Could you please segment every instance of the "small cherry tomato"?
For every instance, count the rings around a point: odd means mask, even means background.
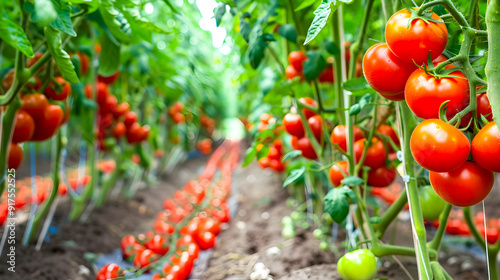
[[[477,133],[472,142],[472,156],[475,161],[482,167],[491,171],[496,172],[500,172],[500,134],[497,126],[495,122],[490,122]]]
[[[10,145],[8,157],[7,162],[8,169],[18,169],[21,164],[23,160],[23,151],[21,147],[17,144],[15,143],[11,143]]]
[[[25,110],[21,109],[17,112],[13,133],[12,140],[15,144],[16,143],[28,141],[32,136],[34,132],[35,128],[35,123],[33,119],[30,114],[28,114]]]
[[[71,91],[71,87],[70,83],[65,80],[61,77],[56,77],[54,78],[55,82],[51,81],[49,82],[45,91],[45,95],[49,98],[55,100],[66,100],[69,95]]]
[[[348,177],[349,172],[348,163],[347,161],[339,161],[334,164],[331,167],[329,171],[329,176],[330,180],[333,185],[333,186],[337,187],[341,185],[341,181],[345,178],[345,173]]]
[[[372,138],[372,144],[367,150],[365,159],[363,165],[371,167],[372,169],[376,169],[384,164],[387,154],[384,144],[381,140],[376,138]],[[358,161],[360,160],[363,154],[365,147],[365,143],[366,139],[362,138],[354,143],[354,147],[353,148],[356,159]]]
[[[348,131],[346,126],[344,125],[337,125],[333,130],[331,134],[331,139],[332,143],[337,144],[343,151],[347,151],[347,137]],[[353,128],[353,135],[354,137],[353,142],[355,142],[363,138],[364,136],[363,132],[359,127],[355,126]]]

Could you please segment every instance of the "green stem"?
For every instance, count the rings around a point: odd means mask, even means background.
[[[489,84],[487,91],[488,98],[491,104],[500,104],[500,71],[499,67],[500,63],[500,0],[490,0],[486,12],[486,24],[488,32],[488,56],[485,70],[487,79]],[[497,126],[500,131],[500,106],[492,106],[493,117]]]
[[[429,248],[431,248],[437,251],[439,249],[441,242],[443,236],[445,231],[447,222],[449,217],[449,215],[452,209],[452,205],[451,204],[447,204],[445,208],[441,214],[439,219],[440,223],[436,233],[432,241],[428,243]]]
[[[116,165],[115,168],[109,177],[103,184],[100,191],[99,196],[96,202],[96,206],[99,207],[103,205],[111,188],[115,185],[118,178],[121,174],[122,152],[121,148],[118,146],[113,147],[113,152]]]
[[[341,108],[344,108],[344,103],[343,80],[343,60],[345,57],[343,50],[345,49],[343,43],[343,38],[341,38],[341,33],[339,25],[339,17],[342,17],[338,9],[334,14],[334,16],[331,22],[333,38],[333,43],[338,46],[341,51],[334,55],[334,71],[335,91],[337,95],[337,105],[336,103],[337,111],[337,117],[339,124],[345,124],[345,114],[342,114]]]
[[[393,255],[410,256],[415,256],[415,251],[413,248],[394,245],[376,245],[378,246],[374,246],[371,250],[375,255],[375,256],[380,257]]]
[[[2,126],[1,144],[0,151],[0,171],[2,174],[0,177],[0,183],[4,182],[7,175],[7,164],[8,152],[10,147],[14,121],[17,115],[17,111],[21,106],[21,100],[17,96],[13,101],[7,108],[4,117],[3,115]],[[3,192],[4,188],[0,187],[0,196]]]
[[[470,207],[464,207],[463,209],[464,219],[469,228],[470,231],[472,235],[476,241],[483,250],[486,250],[486,243],[483,236],[481,234],[478,230],[473,220],[473,219]]]
[[[403,190],[398,198],[384,213],[381,218],[381,222],[376,225],[377,232],[379,238],[382,238],[387,229],[392,222],[404,208],[406,206],[407,202],[407,197],[406,190]]]
[[[56,137],[56,154],[54,163],[53,167],[54,167],[52,176],[53,178],[53,183],[51,191],[49,198],[43,205],[40,211],[36,215],[34,219],[32,228],[30,234],[29,240],[34,243],[37,233],[42,221],[44,220],[51,206],[55,199],[58,194],[59,185],[60,181],[59,172],[59,166],[61,155],[61,151],[63,146],[62,135],[59,130]]]

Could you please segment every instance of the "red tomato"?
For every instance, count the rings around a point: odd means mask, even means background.
[[[494,173],[481,167],[476,163],[468,161],[458,168],[448,172],[439,173],[430,171],[429,178],[433,188],[441,199],[455,206],[463,207],[475,205],[485,199],[492,189],[494,182]]]
[[[394,130],[391,126],[384,124],[383,124],[379,126],[376,131],[381,134],[385,136],[390,138],[398,147],[400,143],[399,138]]]
[[[305,98],[299,98],[298,101],[303,104],[307,105],[314,108],[318,108],[318,106],[317,102],[313,99],[308,97],[303,97]],[[316,115],[316,113],[310,110],[304,108],[303,111],[304,114],[307,119],[308,119]]]
[[[96,89],[97,95],[96,102],[99,104],[105,104],[107,97],[112,93],[110,93],[108,85],[102,82],[97,82]],[[91,84],[87,84],[85,88],[85,94],[88,99],[93,99],[93,88]]]
[[[304,128],[301,119],[300,115],[296,114],[289,113],[284,116],[283,121],[283,125],[285,129],[290,135],[299,137],[300,138],[304,136],[305,134]]]
[[[282,173],[280,172],[284,171],[285,167],[281,161],[282,160],[276,159],[272,159],[271,161],[270,159],[269,167],[275,171],[279,173]]]
[[[445,172],[453,170],[461,166],[467,159],[469,155],[471,147],[470,143],[467,137],[455,127],[438,119],[431,119],[421,122],[414,130],[410,139],[410,148],[413,156],[419,165],[431,171],[438,172]]]
[[[271,146],[270,148],[269,146],[269,151],[267,157],[271,160],[279,160],[281,156],[281,152],[273,146]]]
[[[386,187],[393,183],[396,177],[396,169],[394,165],[392,165],[388,169],[384,164],[383,166],[370,170],[368,174],[368,179],[367,181],[368,185],[375,187]]]
[[[439,109],[442,103],[449,100],[447,104],[446,113],[448,119],[450,119],[458,112],[466,108],[469,103],[470,95],[468,82],[463,73],[459,71],[452,72],[450,75],[456,76],[460,78],[448,77],[437,79],[430,75],[426,74],[424,70],[418,69],[408,78],[405,89],[405,95],[407,104],[415,115],[421,118],[427,119],[434,118],[439,118]]]
[[[292,136],[290,143],[291,147],[296,150],[300,150],[298,148],[298,140],[299,138],[295,136]]]
[[[21,164],[23,160],[23,151],[21,147],[17,144],[15,143],[11,143],[10,147],[7,161],[8,169],[18,169]]]
[[[320,144],[321,142],[322,136],[322,132],[323,126],[322,128],[323,123],[322,119],[320,115],[317,115],[313,116],[308,119],[308,123],[316,139]]]
[[[12,68],[5,75],[2,80],[2,85],[5,91],[6,91],[11,87],[13,82],[14,82],[15,74],[15,70],[16,69]]]
[[[283,145],[283,142],[279,139],[277,139],[273,142],[273,146],[281,153]]]
[[[161,256],[148,249],[145,250],[137,253],[134,258],[133,261],[133,266],[137,268],[141,268],[146,266],[159,259]]]
[[[149,136],[150,128],[148,125],[143,125],[141,128],[140,138],[140,142],[146,141],[147,140]]]
[[[127,128],[131,127],[132,125],[138,121],[138,117],[136,113],[132,111],[129,111],[125,116],[124,123]]]
[[[285,71],[285,74],[288,80],[292,80],[293,79],[296,77],[301,77],[300,80],[302,81],[304,78],[301,72],[297,71],[294,67],[293,65],[288,65]]]
[[[71,87],[70,83],[65,80],[61,77],[55,77],[54,80],[56,81],[50,81],[45,91],[45,95],[49,98],[55,100],[66,100],[69,95],[71,91]]]
[[[116,264],[113,263],[111,264],[106,265],[99,270],[96,280],[105,280],[117,278],[123,275],[123,271],[122,273],[120,266]]]
[[[33,135],[31,139],[33,141],[43,141],[48,139],[52,137],[56,132],[63,120],[64,114],[61,106],[49,104],[45,109],[44,116],[41,118],[35,120],[35,130]]]
[[[120,72],[121,71],[116,71],[115,73],[110,76],[106,76],[98,75],[98,81],[110,85],[108,84],[112,84],[119,78]]]
[[[77,54],[80,60],[81,71],[81,75],[84,76],[88,72],[89,64],[89,58],[84,54],[80,52],[75,53]]]
[[[376,169],[384,164],[387,154],[384,145],[382,141],[376,138],[372,138],[372,145],[367,149],[367,153],[365,158],[364,165],[373,168],[371,170]],[[358,163],[362,156],[363,152],[365,148],[365,143],[366,139],[362,138],[354,143],[354,147],[353,148],[356,159]]]
[[[43,57],[44,53],[40,52],[36,52],[34,55],[34,57],[32,58],[27,59],[27,62],[26,63],[28,68],[32,66],[42,57]]]
[[[156,220],[154,223],[154,230],[159,234],[170,234],[174,233],[175,229],[174,225],[173,225],[169,222],[161,220]]]
[[[147,240],[144,244],[144,246],[148,249],[160,255],[165,255],[169,250],[169,240],[165,239],[165,237],[159,234],[155,234],[155,235]]]
[[[31,115],[22,109],[20,109],[17,113],[14,127],[13,132],[12,141],[15,143],[24,142],[29,140],[32,136],[34,132],[35,128],[35,123]]]
[[[288,60],[289,64],[293,66],[299,73],[302,72],[303,68],[303,64],[308,58],[305,53],[306,52],[300,51],[292,51],[288,56]]]
[[[334,187],[337,187],[341,185],[341,181],[345,178],[344,174],[346,174],[348,177],[349,171],[348,161],[338,161],[337,163],[332,165],[329,171],[329,176],[330,180]]]
[[[47,99],[46,96],[40,93],[36,93],[32,94],[27,94],[22,97],[22,109],[32,116],[33,119],[36,120],[43,117],[45,112],[45,109],[49,104]]]
[[[499,229],[495,228],[487,228],[486,233],[483,225],[482,224],[477,226],[478,228],[478,230],[483,237],[486,235],[487,242],[490,244],[495,244],[499,238],[500,237],[500,233]]]
[[[458,219],[452,219],[447,223],[446,228],[446,232],[451,235],[458,235],[460,230],[461,221]]]
[[[112,114],[113,111],[115,111],[118,103],[117,99],[113,94],[112,96],[111,94],[107,96],[106,99],[105,103],[101,103],[100,106],[100,111],[102,115]]]
[[[331,64],[327,66],[325,70],[323,70],[319,78],[319,82],[326,83],[334,83],[334,73],[333,64],[332,66]]]
[[[346,126],[344,125],[337,125],[333,130],[331,135],[331,139],[332,143],[337,144],[343,151],[347,151],[347,137],[348,131]],[[363,132],[359,127],[355,126],[353,128],[353,134],[354,138],[353,142],[357,141],[363,138],[364,136]]]
[[[219,222],[214,219],[210,218],[205,218],[200,224],[198,230],[201,232],[210,232],[216,236],[220,233],[221,230]]]
[[[302,156],[306,157],[304,158],[313,159],[311,160],[317,159],[317,155],[312,145],[310,140],[306,137],[303,137],[297,140],[297,150],[298,150],[302,151]]]
[[[30,91],[38,91],[41,89],[42,85],[42,84],[39,78],[35,76],[32,76],[28,81],[25,86]]]
[[[496,172],[500,172],[500,134],[497,126],[494,122],[490,122],[477,133],[472,142],[472,156],[475,161],[482,167],[491,171]]]
[[[258,163],[262,169],[264,169],[270,167],[270,159],[266,156],[258,160]]]
[[[115,119],[119,119],[120,117],[125,115],[130,111],[130,107],[128,103],[127,102],[123,102],[115,106],[114,111],[113,109],[112,113]]]
[[[112,131],[112,133],[115,139],[117,139],[117,140],[124,136],[126,132],[126,128],[124,124],[125,123],[119,122],[118,121]]]
[[[259,120],[263,123],[268,124],[270,119],[272,118],[272,115],[271,115],[267,113],[264,113],[260,115]]]
[[[387,23],[385,31],[385,38],[390,49],[397,57],[406,62],[411,63],[415,61],[418,65],[422,65],[428,61],[430,51],[431,61],[438,57],[444,50],[448,41],[448,34],[446,26],[439,16],[433,13],[431,17],[438,22],[429,21],[421,19],[414,19],[409,23],[412,13],[406,9],[402,9],[394,14]]]
[[[216,243],[216,238],[214,234],[210,232],[206,231],[208,232],[200,232],[195,235],[195,238],[201,250],[206,250],[214,247]]]
[[[480,115],[481,115],[485,116],[488,121],[493,121],[492,108],[486,93],[479,93],[481,94],[477,94],[477,118],[480,119]]]
[[[407,63],[401,60],[393,54],[385,43],[379,43],[372,46],[365,54],[363,60],[363,69],[364,75],[369,85],[384,97],[390,100],[398,101],[404,100],[404,96],[405,84],[412,73],[417,67],[412,63]]]

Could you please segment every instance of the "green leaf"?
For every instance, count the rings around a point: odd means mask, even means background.
[[[258,151],[257,152],[257,157],[259,160],[262,159],[262,158],[267,156],[269,152],[269,146],[265,145],[263,145],[261,149]]]
[[[302,151],[298,150],[294,150],[289,152],[282,158],[282,160],[280,161],[284,162],[289,159],[290,159],[300,156],[302,153]]]
[[[88,13],[92,13],[96,11],[99,7],[99,0],[71,0],[70,2],[73,4],[80,4],[87,5],[88,7]]]
[[[75,71],[75,68],[70,59],[70,55],[62,49],[62,45],[61,38],[59,31],[52,27],[48,26],[44,28],[45,35],[49,48],[49,50],[57,65],[60,71],[63,78],[67,81],[74,84],[80,83],[78,77]]]
[[[251,30],[251,27],[249,22],[242,17],[239,24],[240,33],[245,41],[248,43]]]
[[[322,47],[329,53],[332,55],[336,55],[340,54],[341,51],[339,47],[333,42],[328,40],[324,40],[322,43]]]
[[[0,20],[0,38],[6,43],[10,45],[23,53],[30,58],[34,57],[34,56],[31,44],[26,35],[24,31],[20,26],[9,20],[1,7],[0,9],[0,13],[1,11],[3,16]]]
[[[120,64],[120,46],[112,42],[109,37],[103,34],[103,40],[101,44],[102,49],[99,58],[99,67],[98,71],[100,75],[105,76],[110,76],[114,74],[119,68]]]
[[[263,39],[263,36],[258,36],[250,42],[250,43],[248,51],[248,55],[252,68],[256,69],[258,67],[262,60],[264,56],[265,52],[265,50],[268,45]]]
[[[354,187],[364,183],[364,180],[356,176],[349,176],[345,178],[340,182],[343,184],[352,187]]]
[[[35,0],[34,3],[34,9],[36,12],[36,17],[32,16],[32,20],[36,22],[40,27],[44,27],[55,20],[58,16],[52,1],[48,0]]]
[[[360,77],[356,78],[353,78],[346,81],[343,84],[344,89],[352,92],[357,91],[366,90],[371,88],[364,77]]]
[[[264,96],[263,101],[272,105],[280,105],[284,96],[288,96],[291,92],[292,87],[293,88],[297,85],[297,81],[295,80],[291,82],[287,80],[283,80],[278,84],[276,85]]]
[[[285,187],[300,179],[302,177],[306,170],[306,167],[304,166],[300,167],[302,168],[292,170],[290,173],[290,174],[285,180],[283,183],[283,187]]]
[[[226,12],[226,4],[222,2],[220,2],[217,7],[216,7],[214,12],[214,16],[216,20],[216,26],[218,27],[220,25],[222,18]]]
[[[125,17],[128,21],[137,25],[140,29],[149,31],[160,34],[168,34],[171,33],[159,27],[145,18],[141,16],[140,12],[136,9],[132,9],[130,8],[124,10],[123,13]]]
[[[297,39],[297,32],[295,26],[291,24],[284,24],[279,27],[278,32],[281,36],[291,42],[296,43]]]
[[[344,187],[334,188],[329,191],[324,198],[324,211],[329,214],[336,223],[340,224],[344,221],[347,216],[349,212],[349,197],[352,201],[352,197],[356,195],[349,187],[343,186]]]
[[[308,30],[306,39],[303,45],[305,45],[312,41],[320,32],[326,25],[331,14],[336,11],[339,6],[343,3],[350,3],[355,0],[323,0],[322,2],[314,12],[315,16],[312,23]]]
[[[70,8],[69,4],[60,0],[51,0],[51,6],[56,14],[56,16],[48,25],[53,27],[71,36],[76,37],[76,32],[74,31],[71,19]],[[41,22],[48,12],[38,11],[34,5],[30,2],[24,2],[24,6],[25,11],[31,14],[31,19],[36,22],[38,22],[40,26],[42,26]],[[48,24],[44,24],[45,27]]]
[[[126,19],[124,18],[123,14],[118,11],[114,6],[112,0],[101,0],[99,5],[102,17],[105,23],[115,38],[125,44],[129,44],[131,40],[130,33],[130,25]]]
[[[310,81],[316,79],[320,76],[322,71],[326,68],[326,62],[320,52],[313,50],[306,52],[306,56],[309,58],[304,62],[303,66],[303,70],[305,78]]]
[[[364,107],[370,102],[372,95],[368,93],[363,96],[357,104],[352,105],[350,109],[349,110],[349,114],[351,115],[355,115],[359,114]]]
[[[257,153],[256,148],[257,147],[253,146],[247,149],[244,161],[242,165],[244,167],[248,166],[253,160],[256,156]]]
[[[316,0],[304,0],[306,1],[302,1],[300,5],[295,9],[295,11],[299,11],[306,8],[310,7],[312,5],[318,1]]]

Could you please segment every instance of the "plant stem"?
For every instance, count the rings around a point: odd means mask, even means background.
[[[346,57],[343,55],[344,45],[342,44],[343,38],[341,38],[339,24],[339,17],[341,15],[338,9],[334,14],[333,19],[338,19],[331,21],[333,40],[334,44],[338,46],[341,51],[337,54],[334,55],[334,71],[335,91],[337,95],[336,101],[337,101],[336,108],[337,106],[337,117],[339,124],[345,124],[345,116],[342,112],[341,108],[344,108],[344,103],[343,80],[343,59]]]
[[[13,131],[13,126],[18,110],[21,106],[21,102],[18,96],[13,101],[7,108],[2,121],[2,133],[0,143],[1,141],[0,154],[0,172],[2,172],[0,179],[0,184],[4,182],[7,175],[7,162]],[[0,187],[0,196],[3,192],[4,188]]]
[[[452,205],[451,204],[447,204],[445,208],[441,214],[439,219],[440,223],[436,233],[432,241],[428,243],[429,248],[431,248],[437,251],[439,249],[441,242],[443,236],[445,231],[447,222],[449,217],[449,215],[452,209]]]
[[[118,178],[121,174],[122,152],[121,148],[119,146],[115,146],[113,149],[114,159],[116,164],[115,168],[109,177],[103,184],[100,191],[99,196],[96,202],[96,206],[99,207],[103,205],[111,188],[115,185]]]
[[[378,237],[381,239],[388,227],[392,222],[404,208],[406,206],[407,202],[407,197],[406,190],[403,190],[398,198],[384,213],[381,218],[381,221],[376,226]]]
[[[500,71],[499,67],[500,59],[500,0],[490,0],[486,12],[486,24],[488,32],[488,56],[486,66],[486,75],[489,85],[487,89],[487,96],[491,104],[497,104],[493,107],[492,105],[493,117],[497,126],[500,131],[500,106],[497,105],[500,104]]]

